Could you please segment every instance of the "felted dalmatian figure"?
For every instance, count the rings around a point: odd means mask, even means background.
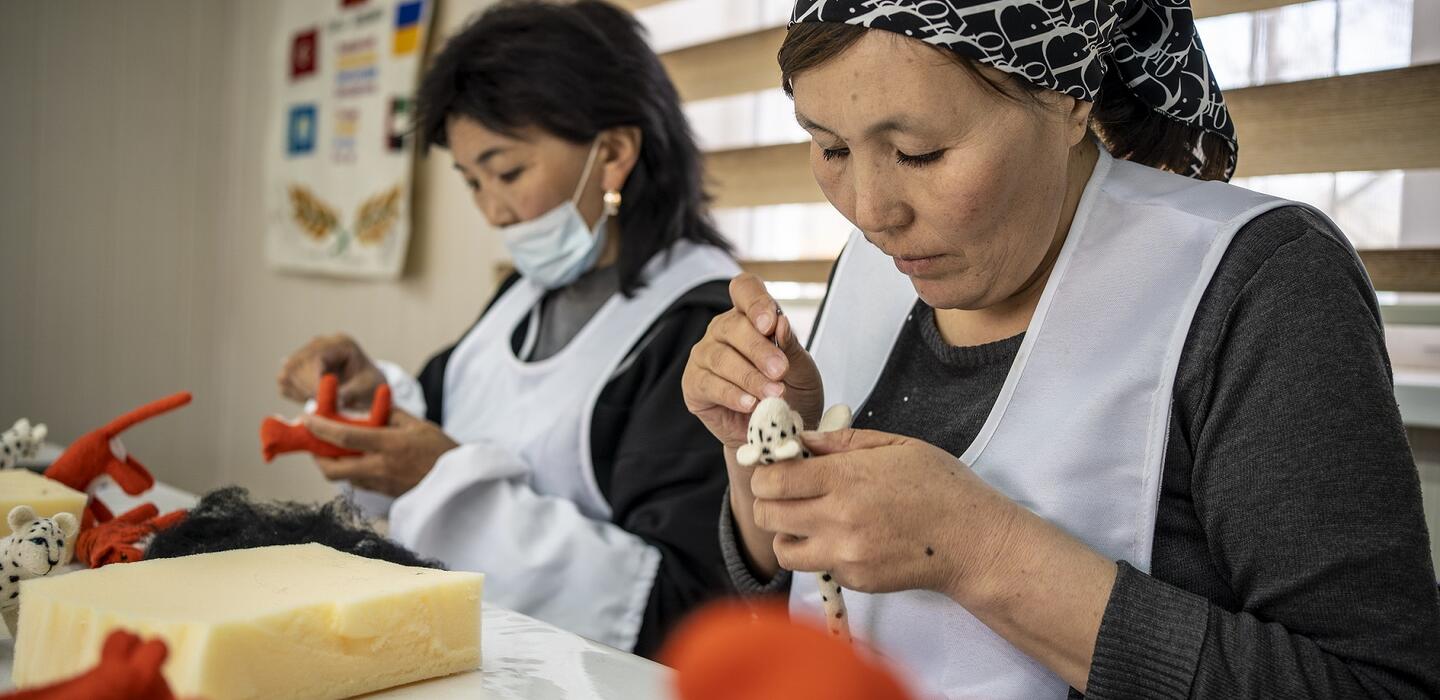
[[[797,436],[803,428],[803,418],[781,398],[772,397],[762,400],[751,415],[747,432],[747,444],[737,449],[737,460],[742,466],[766,465],[781,461],[812,456]],[[850,634],[842,590],[829,572],[818,572],[817,577],[828,630],[833,636],[849,641]],[[849,428],[852,420],[852,410],[843,404],[837,404],[824,413],[817,429],[819,433]]]
[[[51,518],[38,517],[32,507],[21,505],[12,509],[6,518],[13,534],[0,540],[0,612],[13,636],[19,603],[19,583],[24,580],[46,576],[56,569],[69,564],[73,557],[75,538],[79,529],[79,523],[71,513],[60,513]]]
[[[31,424],[26,418],[20,418],[11,428],[0,435],[0,469],[10,469],[15,467],[20,459],[30,459],[36,457],[43,442],[48,433],[46,424]]]

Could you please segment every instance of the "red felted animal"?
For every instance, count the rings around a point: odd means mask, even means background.
[[[136,495],[148,490],[154,485],[154,478],[145,467],[126,451],[118,436],[130,427],[156,416],[189,404],[193,396],[188,392],[181,392],[137,408],[117,418],[108,424],[83,436],[70,445],[43,474],[77,491],[86,492],[93,481],[102,475],[109,475],[127,494]],[[82,530],[110,520],[114,516],[104,504],[92,495],[82,518]]]
[[[177,510],[160,517],[158,509],[153,503],[144,503],[106,522],[81,531],[75,545],[75,559],[92,568],[98,568],[109,564],[139,561],[145,552],[139,547],[141,540],[183,521],[189,511]]]
[[[662,662],[676,670],[673,687],[679,700],[728,700],[735,697],[751,700],[908,700],[912,698],[884,663],[817,627],[791,621],[784,603],[749,604],[731,601],[714,604],[683,622],[662,651]]]
[[[262,423],[260,430],[263,457],[267,463],[280,454],[299,451],[309,452],[317,456],[330,458],[356,456],[360,453],[345,449],[316,438],[299,420],[289,422],[273,417],[268,417]],[[338,378],[335,374],[324,374],[321,379],[316,398],[317,406],[315,414],[328,419],[354,426],[365,427],[382,427],[389,424],[392,402],[390,387],[386,384],[380,384],[375,390],[369,416],[360,420],[346,418],[340,415],[337,402]]]
[[[153,639],[142,642],[138,636],[128,631],[116,630],[108,636],[102,648],[100,661],[94,668],[76,677],[47,686],[0,695],[0,700],[176,700],[161,671],[169,650],[161,639]]]

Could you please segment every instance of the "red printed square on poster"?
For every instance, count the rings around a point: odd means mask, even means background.
[[[318,60],[318,30],[313,28],[296,34],[293,39],[290,58],[291,71],[290,76],[292,80],[316,73]]]
[[[356,7],[365,4],[368,0],[341,0],[341,5],[342,9],[347,8]]]

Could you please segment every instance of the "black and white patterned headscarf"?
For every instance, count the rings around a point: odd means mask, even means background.
[[[955,51],[1038,86],[1093,102],[1107,71],[1114,70],[1131,92],[1159,113],[1198,129],[1190,175],[1197,176],[1205,162],[1200,139],[1219,138],[1228,147],[1227,180],[1234,171],[1237,149],[1234,128],[1195,27],[1189,0],[797,0],[789,25],[811,22],[843,23],[890,31]]]

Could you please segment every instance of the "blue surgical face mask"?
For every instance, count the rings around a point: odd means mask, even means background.
[[[593,228],[587,226],[576,205],[593,166],[598,149],[598,139],[592,147],[579,182],[571,199],[537,218],[499,228],[517,270],[525,277],[549,289],[564,287],[592,268],[604,247],[608,215],[602,214]]]

